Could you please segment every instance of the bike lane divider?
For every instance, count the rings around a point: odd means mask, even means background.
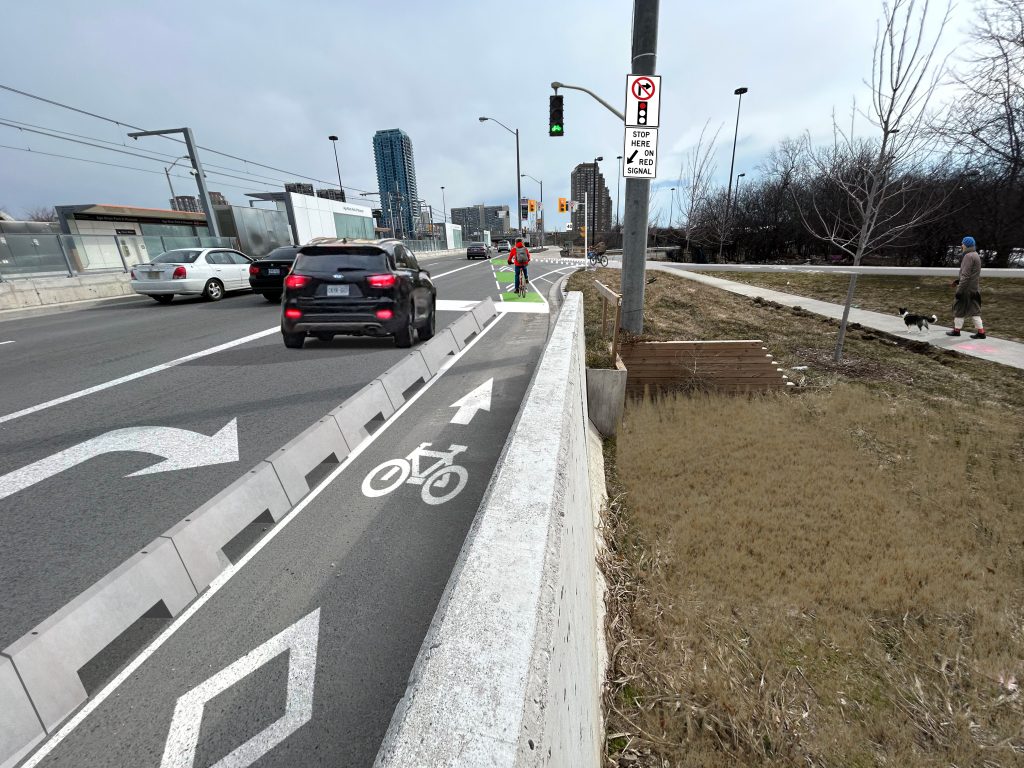
[[[372,763],[469,528],[515,418],[543,346],[548,319],[526,315],[492,322],[447,370],[440,358],[422,362],[443,372],[415,393],[414,370],[395,385],[413,381],[404,405],[369,438],[236,565],[215,578],[210,589],[25,765],[144,766],[236,765],[367,764]],[[393,404],[386,389],[368,392],[365,419]],[[368,423],[346,425],[337,420],[343,438],[359,439]]]

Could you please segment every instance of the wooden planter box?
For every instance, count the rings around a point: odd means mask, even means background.
[[[642,394],[645,389],[680,388],[730,392],[747,392],[788,388],[793,385],[776,364],[761,340],[728,340],[724,341],[684,341],[625,343],[620,346],[619,353],[628,373],[626,389],[628,394]]]

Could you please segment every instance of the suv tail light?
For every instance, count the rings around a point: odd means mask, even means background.
[[[391,274],[376,274],[367,277],[367,281],[370,287],[377,288],[390,288],[394,287],[397,281],[395,275]]]
[[[187,274],[186,268],[183,266],[177,266],[174,270],[172,275],[172,279],[182,279],[186,278]]]
[[[284,310],[284,314],[287,319],[299,319],[302,317],[302,313],[300,309],[296,308],[288,308]]]
[[[250,275],[258,275],[260,271],[259,267],[255,265],[250,265],[248,270]]]
[[[284,284],[286,288],[293,289],[302,288],[309,284],[310,279],[307,275],[293,274],[289,274],[285,279]]]
[[[381,309],[376,311],[376,318],[380,320],[391,320],[394,315],[393,311],[390,309]]]

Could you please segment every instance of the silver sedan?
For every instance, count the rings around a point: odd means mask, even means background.
[[[131,286],[136,293],[149,296],[160,303],[170,303],[175,295],[201,295],[212,301],[219,301],[228,291],[251,290],[249,282],[249,266],[253,260],[238,251],[220,248],[185,248],[166,252],[156,257],[148,264],[137,265],[131,271]]]

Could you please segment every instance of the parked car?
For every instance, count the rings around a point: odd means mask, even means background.
[[[267,301],[276,303],[281,300],[285,277],[290,271],[300,246],[293,245],[278,247],[265,256],[254,261],[248,268],[249,278],[249,283],[254,292],[261,294]]]
[[[249,290],[249,265],[253,262],[249,257],[235,250],[218,248],[187,248],[165,252],[154,258],[150,263],[137,265],[130,270],[131,286],[136,293],[148,296],[163,304],[170,303],[175,295],[201,295],[211,301],[219,301],[228,291]]]
[[[396,239],[354,243],[339,241],[311,244],[299,248],[291,271],[284,281],[281,328],[284,344],[290,348],[301,348],[308,334],[327,342],[337,335],[392,336],[397,347],[411,347],[417,336],[422,342],[434,336],[436,320],[436,290],[428,272],[421,269],[413,253]]]
[[[489,257],[491,253],[491,247],[485,243],[480,241],[475,242],[470,242],[467,247],[467,259],[481,258],[485,259]]]

